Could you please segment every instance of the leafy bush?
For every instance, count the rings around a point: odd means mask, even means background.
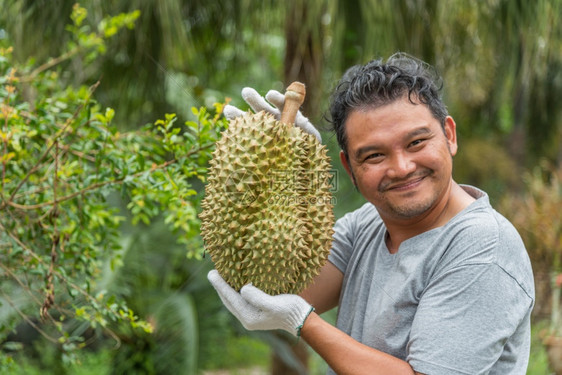
[[[521,181],[517,164],[511,159],[506,150],[501,147],[498,143],[488,139],[473,138],[460,141],[460,151],[455,157],[454,177],[456,181],[476,186],[486,191],[489,195],[493,203],[507,191],[513,190],[521,186]]]
[[[523,194],[508,194],[502,198],[499,210],[510,219],[519,232],[527,248],[532,264],[535,278],[536,294],[536,303],[534,311],[534,315],[545,318],[551,311],[552,275],[562,273],[562,218],[560,214],[560,207],[562,207],[562,169],[554,169],[543,165],[524,175],[526,188]]]
[[[535,168],[531,173],[524,174],[526,185],[525,193],[521,195],[511,194],[506,196],[501,203],[500,209],[508,216],[520,233],[527,247],[532,262],[536,269],[549,272],[562,272],[562,218],[560,214],[560,207],[562,207],[562,169],[554,170],[545,166]]]
[[[112,325],[125,322],[133,329],[151,332],[154,325],[140,319],[121,298],[99,288],[96,282],[108,260],[113,270],[122,265],[119,227],[125,219],[107,199],[109,193],[118,192],[127,200],[132,222],[149,223],[160,214],[182,243],[193,242],[200,228],[196,213],[200,197],[193,185],[195,180],[205,181],[206,167],[216,140],[226,123],[220,116],[223,106],[217,104],[213,110],[192,109],[196,119],[179,126],[173,113],[136,131],[121,133],[112,122],[115,112],[110,108],[104,108],[92,98],[99,81],[89,86],[69,87],[60,80],[60,70],[66,61],[75,58],[86,64],[105,50],[105,41],[124,27],[131,27],[139,12],[104,18],[95,31],[86,24],[87,11],[76,4],[69,29],[74,36],[65,53],[42,64],[16,64],[12,57],[12,47],[0,44],[0,281],[0,343],[19,322],[25,321],[62,350],[64,360],[69,360],[66,354],[85,345],[83,334],[86,328],[77,329],[75,318],[92,328],[109,330]],[[200,247],[191,246],[188,257],[199,257]],[[11,356],[0,358],[0,366],[10,366]]]

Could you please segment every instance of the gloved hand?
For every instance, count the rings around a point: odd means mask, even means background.
[[[238,319],[247,330],[270,330],[281,329],[286,331],[297,337],[300,336],[300,331],[306,319],[314,308],[299,296],[290,294],[284,294],[275,296],[271,296],[250,284],[243,287],[239,293],[227,284],[215,269],[208,273],[208,279],[216,290],[223,303]]]
[[[271,90],[266,94],[265,99],[255,90],[252,88],[247,87],[242,90],[242,97],[255,112],[264,111],[273,114],[276,119],[279,120],[284,106],[285,96],[276,90]],[[318,131],[302,113],[298,111],[295,121],[295,125],[299,127],[306,132],[314,136],[321,142],[321,137]],[[232,105],[226,105],[223,112],[226,118],[230,120],[245,114],[245,112]]]

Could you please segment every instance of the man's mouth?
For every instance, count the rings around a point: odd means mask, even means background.
[[[411,177],[406,180],[400,181],[390,182],[382,186],[380,190],[383,192],[386,191],[405,191],[416,187],[430,174],[429,173],[419,176]]]
[[[417,186],[422,181],[424,177],[420,177],[415,179],[409,180],[405,182],[391,185],[388,189],[389,190],[406,190]]]

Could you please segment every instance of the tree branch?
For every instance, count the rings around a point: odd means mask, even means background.
[[[98,189],[108,185],[118,184],[122,184],[126,178],[121,178],[108,181],[98,182],[100,183],[93,184],[79,191],[73,193],[51,201],[33,205],[21,205],[11,201],[8,201],[7,204],[12,207],[23,210],[33,210],[54,205],[58,204],[76,197],[77,196],[82,195],[90,191]],[[151,171],[164,168],[176,162],[176,160],[174,159],[161,164],[151,168]],[[147,170],[141,171],[126,177],[137,177],[147,172]]]
[[[18,308],[15,305],[12,301],[9,296],[7,296],[1,289],[0,291],[1,292],[4,298],[13,309],[31,326],[44,337],[51,342],[58,345],[59,343],[57,339],[53,337],[52,337],[44,331],[36,324],[25,314]]]
[[[46,289],[46,293],[43,304],[40,309],[40,315],[42,319],[50,316],[48,310],[55,302],[55,292],[53,272],[54,272],[54,267],[57,257],[57,246],[60,240],[57,224],[56,211],[57,213],[57,203],[55,203],[53,209],[56,214],[51,216],[51,219],[53,227],[53,232],[51,236],[52,245],[51,248],[51,256],[48,273],[47,272]],[[59,143],[56,139],[54,166],[55,165],[53,184],[53,193],[54,201],[57,202],[58,174],[59,148]]]
[[[46,267],[46,262],[33,251],[28,247],[15,235],[0,223],[0,230],[6,233],[10,237],[23,249],[27,252],[42,265]],[[83,289],[71,281],[66,277],[57,271],[53,269],[53,275],[56,276],[70,287],[85,297],[85,299],[91,302],[97,302],[96,299]],[[119,316],[116,312],[109,310],[115,317],[119,318]]]
[[[28,75],[19,77],[20,82],[24,82],[25,83],[33,81],[39,74],[59,64],[64,61],[69,59],[80,52],[83,48],[78,46],[57,57],[52,59],[41,65],[35,69]]]
[[[0,263],[0,267],[13,279],[19,284],[22,289],[26,291],[29,296],[39,305],[41,305],[41,303],[37,298],[32,292],[28,286],[26,285],[7,267],[4,264]]]
[[[89,95],[86,99],[84,103],[80,104],[72,116],[66,122],[63,126],[57,133],[51,141],[51,144],[40,157],[37,161],[35,165],[30,169],[12,192],[8,200],[8,204],[12,201],[19,190],[25,183],[34,172],[40,167],[41,163],[49,153],[55,145],[60,136],[63,134],[70,125],[77,117],[84,107],[86,103],[88,103],[91,96],[100,83],[100,80],[90,87]],[[0,208],[2,208],[6,203],[5,201]]]
[[[33,205],[21,205],[9,200],[6,204],[17,209],[24,210],[33,210],[50,206],[66,201],[75,197],[108,185],[121,184],[125,181],[125,178],[121,178],[108,181],[105,181],[93,184],[81,190],[51,201]],[[137,177],[147,172],[165,168],[178,161],[175,158],[159,165],[149,168],[151,169],[138,172],[126,177]],[[188,157],[196,153],[206,149],[211,148],[214,144],[210,144],[203,147],[192,150],[185,155]]]

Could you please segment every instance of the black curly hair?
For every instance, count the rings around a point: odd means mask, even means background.
[[[414,104],[421,103],[427,106],[435,118],[440,122],[443,128],[448,112],[440,94],[442,86],[441,78],[432,66],[416,58],[404,53],[397,53],[389,57],[385,64],[381,59],[374,60],[364,65],[357,65],[347,70],[337,86],[331,98],[329,120],[335,132],[339,146],[347,158],[347,139],[345,129],[345,123],[350,113],[354,110],[364,108],[377,108],[393,102],[407,95],[409,100]]]

